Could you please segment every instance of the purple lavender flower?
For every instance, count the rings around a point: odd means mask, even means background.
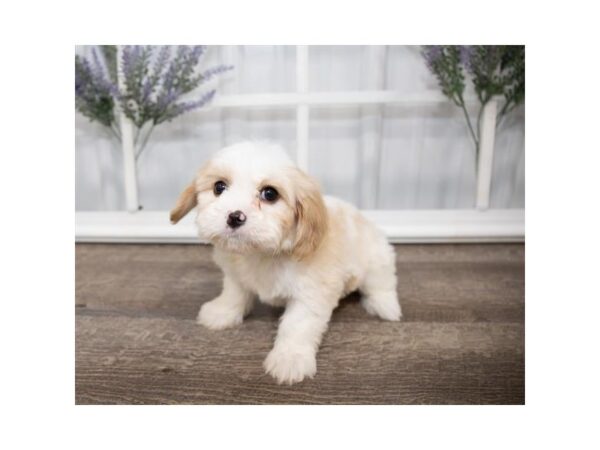
[[[212,90],[205,94],[199,99],[195,101],[189,102],[183,102],[172,105],[169,111],[165,116],[165,121],[170,121],[176,117],[182,114],[205,106],[208,102],[212,100],[217,90]]]
[[[463,66],[469,71],[471,71],[471,59],[473,55],[473,46],[463,45],[459,47],[460,61]]]
[[[125,78],[132,73],[134,64],[134,60],[136,59],[135,50],[136,47],[128,46],[124,46],[122,50],[122,64],[121,66],[123,74]]]
[[[92,56],[94,60],[93,66],[87,58],[77,56],[75,60],[75,104],[78,111],[91,120],[95,120],[108,127],[112,127],[115,122],[113,109],[114,105],[114,87],[105,74],[104,69],[96,53],[92,51]]]
[[[200,45],[198,46],[193,46],[190,53],[190,58],[195,61],[197,62],[204,53],[206,49],[206,46]]]
[[[96,48],[92,48],[92,55],[94,63],[94,68],[93,72],[96,77],[98,78],[102,78],[104,70],[99,58]]]
[[[204,71],[201,75],[202,79],[202,82],[205,82],[209,80],[213,77],[220,74],[233,69],[233,66],[229,66],[221,65]]]
[[[101,60],[95,47],[92,49],[93,67],[86,61],[89,68],[90,66],[91,73],[95,83],[103,89],[110,92],[112,95],[116,94],[118,90],[116,85],[112,83],[108,74],[108,71],[105,65]]]
[[[75,88],[76,96],[81,97],[84,95],[89,85],[93,80],[92,74],[93,72],[87,59],[76,58],[75,84]]]
[[[162,46],[159,52],[155,63],[153,67],[153,75],[156,79],[160,78],[165,67],[169,59],[170,55],[170,46]]]
[[[206,46],[177,46],[176,50],[169,46],[123,46],[121,54],[120,66],[123,85],[122,90],[113,82],[116,64],[116,60],[103,61],[96,49],[92,49],[91,63],[87,58],[76,57],[76,80],[75,87],[77,108],[93,120],[101,120],[104,125],[114,124],[113,107],[117,102],[125,115],[133,121],[139,132],[147,123],[151,123],[150,130],[155,125],[172,119],[182,114],[204,106],[214,97],[216,91],[212,89],[195,100],[181,100],[204,82],[232,69],[231,66],[219,65],[200,72],[198,68],[200,61],[206,50]],[[104,46],[102,55],[106,58],[110,55],[116,59],[116,47]],[[148,133],[141,144],[142,149],[147,139]],[[112,67],[113,72],[108,73],[107,67]]]
[[[438,45],[431,45],[429,46],[425,46],[422,52],[422,54],[425,59],[426,63],[430,70],[434,70],[433,68],[439,60],[442,55],[443,51],[442,46]]]
[[[176,80],[176,76],[179,68],[178,65],[183,58],[185,53],[185,47],[179,47],[177,51],[174,59],[172,59],[163,78],[162,84],[162,88],[163,92],[168,93],[172,90]]]
[[[170,104],[176,101],[176,99],[181,95],[178,91],[171,88],[171,90],[164,92],[158,97],[157,102],[158,110],[161,112],[166,112]]]
[[[142,98],[145,102],[149,99],[151,92],[152,94],[153,85],[151,80],[147,78],[144,82],[142,90]]]

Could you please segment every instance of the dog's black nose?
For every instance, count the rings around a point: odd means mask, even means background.
[[[238,210],[229,214],[227,221],[227,224],[232,228],[237,228],[244,224],[246,220],[246,216],[245,215],[242,211]]]

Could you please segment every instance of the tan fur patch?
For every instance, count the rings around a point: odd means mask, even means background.
[[[305,258],[314,252],[320,245],[327,231],[328,226],[327,211],[317,182],[299,169],[292,170],[292,181],[296,190],[295,217],[296,215],[296,238],[294,248],[292,254],[299,259]]]
[[[175,206],[170,213],[170,220],[172,224],[176,224],[178,222],[190,211],[197,206],[197,197],[195,183],[191,183],[193,184],[188,185],[178,198]]]

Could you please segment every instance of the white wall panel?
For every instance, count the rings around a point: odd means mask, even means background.
[[[123,163],[121,147],[115,137],[101,126],[92,122],[77,113],[75,123],[75,145],[76,149],[75,156],[75,204],[76,210],[125,210],[125,205],[123,174]]]

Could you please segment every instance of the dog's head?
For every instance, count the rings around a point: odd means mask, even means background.
[[[199,170],[195,180],[183,191],[171,213],[171,223],[176,223],[196,206],[198,214],[196,220],[200,237],[223,249],[237,253],[258,252],[272,254],[289,253],[301,259],[315,251],[321,242],[327,229],[327,216],[323,199],[316,181],[297,168],[280,147],[268,144],[242,143],[225,148],[219,152]]]

